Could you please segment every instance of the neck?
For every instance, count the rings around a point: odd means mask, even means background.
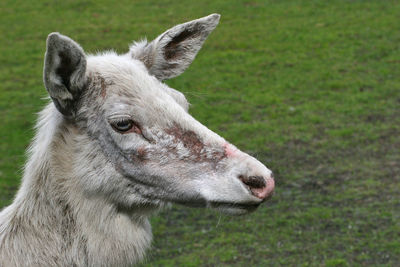
[[[29,262],[33,265],[54,266],[76,265],[81,266],[123,266],[132,264],[143,257],[145,250],[149,245],[151,240],[151,231],[147,216],[139,215],[134,212],[127,212],[119,208],[102,194],[91,194],[85,191],[81,181],[89,180],[89,176],[100,176],[96,171],[96,165],[92,168],[88,167],[93,159],[81,155],[82,151],[86,153],[95,149],[91,144],[87,136],[80,134],[74,126],[68,124],[56,110],[51,103],[41,114],[37,129],[37,134],[29,152],[29,158],[25,168],[22,185],[13,204],[6,208],[0,215],[0,264],[3,259],[7,259],[11,266]],[[18,255],[18,251],[23,251],[23,255]],[[100,180],[108,177],[95,177]],[[12,231],[18,228],[21,231]]]

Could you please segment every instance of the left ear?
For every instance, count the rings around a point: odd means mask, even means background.
[[[150,73],[160,80],[166,80],[180,75],[192,62],[209,34],[214,30],[218,23],[220,18],[220,14],[211,14],[211,15],[195,20],[178,25],[168,30],[149,43],[143,42],[134,43],[130,48],[129,55],[133,58],[140,60],[144,63]]]

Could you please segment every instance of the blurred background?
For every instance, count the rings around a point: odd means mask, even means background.
[[[238,217],[225,216],[213,211],[175,206],[152,217],[154,239],[153,246],[143,266],[399,266],[400,260],[400,1],[359,1],[353,0],[309,1],[281,0],[225,1],[221,0],[203,1],[105,1],[101,0],[75,1],[21,1],[1,0],[0,9],[0,208],[10,204],[19,185],[27,147],[32,137],[37,112],[46,104],[42,73],[46,36],[55,30],[74,39],[89,53],[110,49],[124,54],[131,42],[147,36],[150,40],[172,26],[213,13],[222,14],[220,24],[210,36],[191,67],[182,75],[166,83],[183,92],[191,103],[190,114],[240,148],[256,157],[274,171],[276,179],[276,193],[270,201],[248,216]]]

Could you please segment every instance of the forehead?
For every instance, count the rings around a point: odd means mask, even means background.
[[[154,77],[150,75],[141,61],[130,58],[127,56],[120,56],[112,52],[105,53],[93,56],[89,56],[87,60],[87,70],[90,76],[102,78],[109,85],[115,85],[112,91],[116,91],[119,87],[120,91],[124,90],[129,91],[134,95],[140,94],[143,89],[141,88],[146,88],[146,91],[154,90],[163,85]]]
[[[145,120],[151,117],[158,117],[157,121],[165,121],[167,116],[170,120],[178,114],[182,112],[182,108],[168,92],[168,86],[164,84],[148,73],[147,69],[142,62],[131,58],[127,56],[119,56],[114,53],[110,52],[109,53],[93,56],[89,56],[87,60],[87,70],[90,76],[96,91],[95,95],[102,101],[95,101],[101,104],[106,115],[117,114],[124,114],[129,115],[134,114]]]

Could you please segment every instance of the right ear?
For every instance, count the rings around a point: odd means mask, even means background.
[[[47,48],[44,63],[44,84],[57,109],[64,115],[71,118],[76,112],[75,106],[86,84],[86,78],[85,74],[86,70],[86,57],[82,48],[75,42],[71,39],[58,33],[50,33],[47,39]]]
[[[137,42],[131,46],[128,55],[143,62],[150,74],[154,75],[159,80],[163,81],[177,76],[184,72],[192,62],[210,33],[214,30],[218,23],[220,18],[220,14],[212,14],[208,16],[177,25],[168,30],[149,43],[147,41]]]

